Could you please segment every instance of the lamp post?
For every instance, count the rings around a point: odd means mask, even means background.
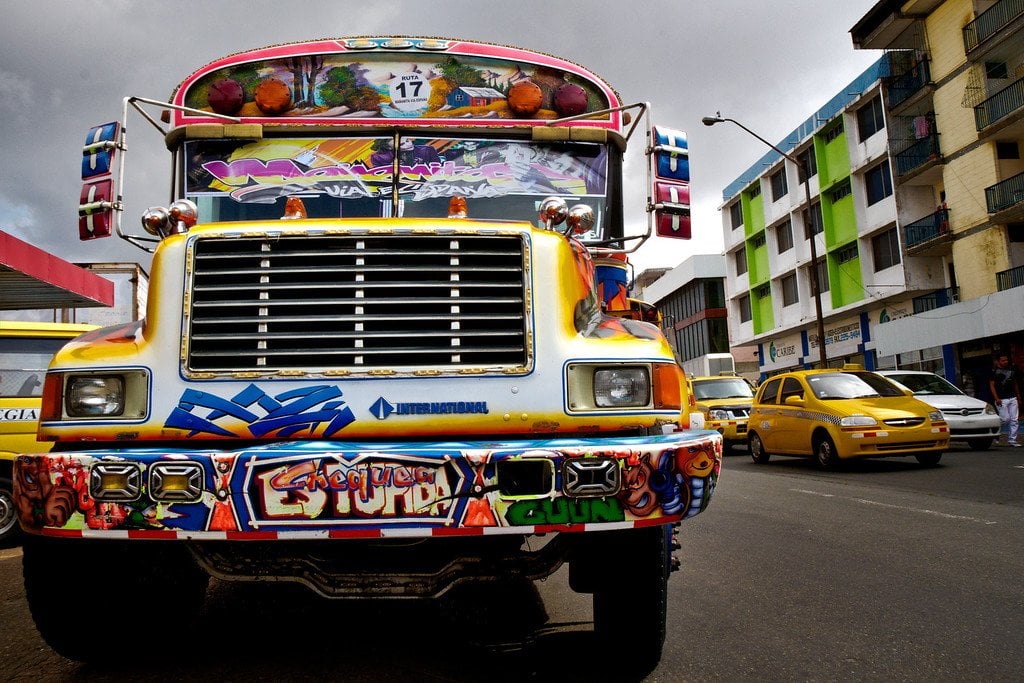
[[[808,207],[808,219],[812,224],[810,234],[810,254],[811,260],[810,277],[812,293],[814,298],[820,362],[822,368],[828,367],[825,340],[824,322],[821,303],[817,263],[817,256],[809,180],[807,169],[794,157],[779,148],[734,119],[718,116],[702,117],[702,123],[706,126],[711,126],[723,122],[731,122],[772,149],[786,159],[793,163],[802,175]]]

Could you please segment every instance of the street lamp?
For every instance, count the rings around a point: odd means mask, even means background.
[[[811,195],[807,170],[797,159],[779,148],[734,119],[717,116],[702,117],[702,123],[706,126],[711,126],[723,122],[731,122],[772,149],[783,157],[793,163],[802,175],[808,207],[808,218],[811,223],[810,240],[810,252],[811,260],[810,277],[812,293],[814,298],[817,329],[820,364],[822,368],[828,368],[825,341],[824,321],[822,311],[817,263],[817,254],[811,202]]]

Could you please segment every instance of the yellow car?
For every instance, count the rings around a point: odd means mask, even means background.
[[[0,544],[8,541],[19,531],[12,490],[12,470],[14,457],[19,453],[48,451],[53,446],[50,442],[41,443],[36,440],[43,381],[51,357],[69,340],[96,327],[92,325],[10,321],[0,321]]]
[[[754,463],[766,463],[772,455],[813,457],[825,469],[835,468],[842,460],[867,457],[913,456],[924,466],[935,466],[949,445],[949,429],[940,411],[910,396],[908,392],[882,377],[867,371],[827,369],[788,372],[765,380],[756,394],[749,419],[748,446]]]
[[[754,394],[751,385],[740,376],[732,374],[715,376],[697,377],[689,379],[691,402],[691,426],[696,426],[694,420],[697,412],[703,415],[703,428],[718,431],[723,437],[724,448],[728,450],[735,445],[746,443],[748,418]]]

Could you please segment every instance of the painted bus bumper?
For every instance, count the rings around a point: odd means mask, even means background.
[[[277,443],[230,451],[186,449],[117,449],[18,456],[15,469],[15,499],[21,525],[29,532],[45,535],[100,538],[190,540],[255,540],[456,536],[484,534],[527,534],[618,529],[673,523],[704,511],[710,500],[721,468],[722,442],[720,435],[706,431],[682,431],[659,436],[604,439],[569,439],[492,442],[384,443],[311,442]]]

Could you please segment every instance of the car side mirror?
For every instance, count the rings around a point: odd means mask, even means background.
[[[787,396],[784,403],[787,405],[803,406],[805,402],[803,397],[798,395]]]

